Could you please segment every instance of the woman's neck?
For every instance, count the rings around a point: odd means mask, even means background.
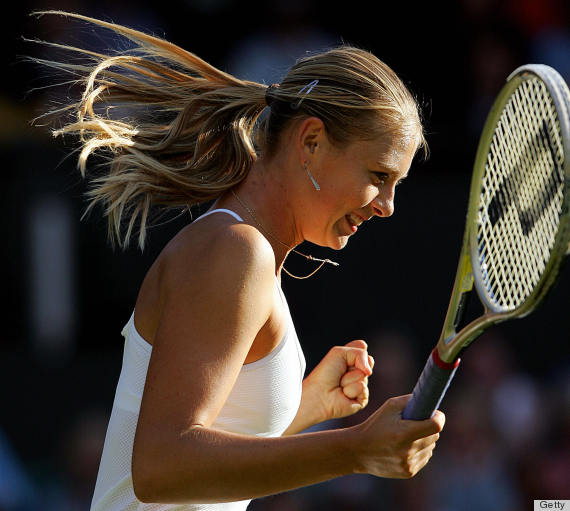
[[[218,207],[226,207],[233,210],[238,210],[242,218],[261,232],[272,246],[276,261],[276,267],[279,272],[288,253],[303,240],[299,226],[296,220],[294,205],[291,200],[292,192],[287,182],[287,172],[285,168],[279,168],[278,161],[272,162],[272,166],[266,166],[262,160],[258,160],[253,165],[244,181],[221,198],[218,203]]]

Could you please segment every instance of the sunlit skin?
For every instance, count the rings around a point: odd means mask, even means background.
[[[311,171],[321,187],[321,191],[315,193],[308,220],[304,227],[302,237],[317,244],[335,249],[341,249],[346,245],[350,236],[356,233],[360,224],[374,217],[389,217],[394,212],[395,187],[406,178],[416,149],[415,144],[410,143],[406,145],[384,139],[369,141],[357,141],[344,148],[336,148],[323,136],[321,154],[313,159]],[[318,145],[314,152],[318,155]]]
[[[328,137],[323,123],[319,118],[308,118],[294,124],[285,135],[283,142],[273,159],[267,160],[262,157],[255,162],[249,176],[236,190],[240,197],[254,213],[265,229],[282,242],[268,238],[275,252],[278,274],[288,251],[282,243],[292,247],[306,241],[338,250],[346,246],[350,236],[357,232],[359,224],[374,217],[389,217],[394,212],[395,187],[406,178],[417,147],[414,138],[380,137],[376,140],[352,142],[342,147],[334,144]],[[229,195],[220,201],[220,206],[244,210]],[[320,191],[316,190],[303,166],[306,161],[311,173],[320,186]],[[246,221],[257,224],[246,211]]]

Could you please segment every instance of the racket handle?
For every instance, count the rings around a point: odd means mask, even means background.
[[[438,408],[455,373],[459,364],[460,358],[450,364],[445,362],[440,359],[436,346],[430,355],[413,391],[412,396],[405,408],[402,415],[403,419],[416,420],[430,419]]]

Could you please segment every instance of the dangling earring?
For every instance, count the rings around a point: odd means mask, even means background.
[[[320,191],[320,187],[310,172],[308,166],[307,162],[306,161],[303,163],[304,167],[304,168],[310,179],[312,183],[317,191]]]

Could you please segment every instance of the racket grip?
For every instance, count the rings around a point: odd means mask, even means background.
[[[450,364],[445,362],[440,359],[436,346],[430,355],[413,391],[412,397],[408,402],[402,414],[403,419],[416,420],[430,419],[438,408],[453,377],[461,360],[459,359]]]

